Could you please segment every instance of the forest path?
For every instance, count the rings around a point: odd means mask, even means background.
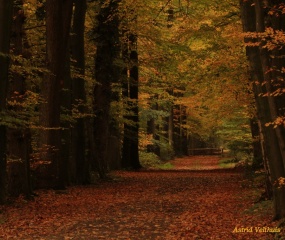
[[[120,239],[143,240],[159,239],[163,240],[202,239],[226,240],[235,239],[275,239],[271,233],[255,233],[255,227],[266,227],[275,226],[270,221],[272,211],[270,207],[265,208],[268,210],[257,211],[261,205],[254,205],[253,202],[257,199],[259,192],[256,192],[249,181],[244,180],[242,173],[232,170],[187,171],[179,169],[181,171],[147,171],[133,172],[119,171],[114,173],[114,180],[102,182],[89,186],[72,187],[64,192],[46,191],[42,190],[38,192],[39,196],[33,201],[28,202],[20,198],[16,203],[8,207],[2,213],[0,208],[0,239],[59,239],[93,240],[98,239],[115,240]],[[253,233],[233,233],[235,227],[253,227]],[[177,167],[188,164],[179,159]]]
[[[223,167],[219,165],[219,160],[222,158],[218,155],[214,156],[205,155],[207,156],[201,155],[203,156],[191,156],[179,158],[177,158],[171,162],[174,167],[173,169],[176,170],[207,170],[224,169]]]

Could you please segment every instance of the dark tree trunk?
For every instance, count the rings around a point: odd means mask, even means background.
[[[95,161],[100,178],[106,178],[108,170],[108,152],[112,150],[109,144],[110,128],[110,108],[112,96],[112,90],[111,85],[117,77],[117,69],[115,60],[119,57],[117,49],[119,41],[118,31],[118,17],[117,13],[118,5],[118,1],[112,0],[107,3],[104,1],[100,1],[100,11],[98,17],[98,26],[96,34],[98,34],[97,41],[97,49],[95,63],[95,73],[96,85],[93,92],[94,100],[93,106],[95,115],[93,131],[94,143],[94,151]]]
[[[273,197],[272,183],[270,173],[269,165],[266,148],[264,136],[263,128],[260,120],[258,118],[257,123],[258,121],[259,130],[259,134],[260,146],[262,154],[262,158],[264,169],[266,174],[265,183],[265,191],[268,199],[272,199]]]
[[[71,52],[71,56],[73,60],[73,66],[78,76],[72,79],[72,94],[73,104],[78,106],[79,112],[84,114],[85,110],[86,98],[85,85],[85,81],[83,77],[85,73],[85,58],[84,39],[85,19],[86,9],[87,7],[86,0],[75,0],[74,14],[72,28]],[[85,153],[87,143],[86,142],[86,136],[85,132],[86,124],[86,120],[82,117],[78,117],[76,121],[72,130],[72,150],[71,173],[70,172],[72,181],[81,184],[85,184],[89,183],[89,169],[87,161],[87,157]]]
[[[250,121],[251,131],[253,142],[252,141],[253,153],[253,169],[258,169],[262,167],[263,163],[262,147],[260,139],[260,132],[258,122],[259,121],[255,119],[251,119]]]
[[[183,128],[183,124],[185,124],[186,118],[186,114],[185,112],[186,108],[182,105],[178,105],[174,106],[174,108],[175,113],[174,116],[174,128],[173,141],[174,151],[176,156],[183,156],[188,154],[188,144],[187,135],[184,129]]]
[[[46,73],[42,83],[41,93],[43,101],[40,111],[40,123],[42,127],[40,134],[40,147],[45,150],[42,153],[42,159],[49,161],[51,161],[51,172],[48,177],[52,186],[58,188],[64,188],[65,182],[63,171],[64,173],[66,167],[61,159],[60,149],[61,147],[60,112],[61,91],[64,83],[64,77],[67,58],[67,50],[70,27],[73,0],[65,0],[61,1],[53,0],[46,0],[46,31],[47,38],[46,57],[46,61],[48,72]]]
[[[285,155],[284,136],[282,136],[280,126],[279,126],[274,129],[270,125],[266,130],[269,134],[264,136],[269,136],[268,141],[270,141],[268,148],[269,165],[271,168],[271,176],[273,183],[273,197],[275,209],[275,214],[274,218],[276,219],[285,218],[285,188],[283,187],[279,188],[275,183],[279,179],[285,177]],[[272,73],[269,69],[277,67],[271,64],[273,64],[270,54],[279,57],[274,54],[274,51],[270,53],[268,49],[262,45],[267,43],[261,43],[261,46],[259,47],[261,63],[263,72],[265,86],[264,90],[267,96],[268,105],[268,109],[265,110],[268,114],[268,119],[267,123],[274,121],[277,117],[277,110],[276,101],[274,96],[272,96],[272,80],[277,80]],[[256,31],[261,33],[265,31],[265,22],[268,22],[268,19],[265,19],[263,2],[259,0],[255,0],[256,22]],[[271,27],[275,27],[273,24]],[[283,102],[283,107],[285,106]]]
[[[168,114],[168,116],[164,118],[162,123],[163,125],[162,134],[163,132],[164,138],[164,144],[162,145],[166,146],[164,150],[164,154],[161,155],[161,159],[164,160],[168,160],[166,161],[173,159],[174,155],[173,142],[173,132],[174,128],[173,121],[173,109],[172,102],[169,101],[169,99],[164,99],[162,110]],[[172,95],[172,92],[170,91],[167,92],[171,95]]]
[[[156,119],[152,118],[148,120],[147,121],[147,134],[152,135],[154,139],[155,129],[155,120]],[[155,150],[155,148],[154,150],[155,146],[153,142],[152,143],[147,145],[147,152],[153,152],[154,154]]]
[[[253,118],[255,119],[251,119],[250,126],[251,126],[251,130],[253,142],[252,141],[253,153],[253,160],[252,167],[254,171],[263,167],[265,171],[266,175],[265,182],[264,182],[266,198],[268,199],[272,199],[272,189],[270,175],[269,167],[268,163],[268,159],[265,153],[266,153],[264,144],[264,138],[263,129],[260,123],[260,120]]]
[[[32,192],[30,178],[30,165],[31,143],[31,135],[27,125],[25,124],[15,129],[9,128],[7,133],[8,139],[8,150],[7,155],[11,161],[8,165],[8,186],[9,194],[13,196],[17,196],[20,194],[25,194],[27,198],[30,198]],[[12,55],[25,57],[28,50],[23,51],[23,36],[25,36],[23,26],[25,19],[23,8],[23,0],[19,0],[14,2],[12,32],[11,43]],[[11,73],[8,98],[12,101],[17,101],[20,105],[25,98],[26,89],[25,78],[22,73],[16,72]],[[12,109],[20,115],[22,111],[25,111],[21,106],[10,106],[10,109]],[[14,65],[20,65],[15,60]]]
[[[109,146],[113,147],[109,152],[107,157],[109,170],[121,169],[121,165],[122,135],[122,128],[120,125],[121,116],[121,112],[114,108],[118,103],[121,104],[121,93],[122,89],[121,82],[121,75],[123,70],[122,65],[121,50],[120,26],[121,20],[119,16],[120,15],[116,15],[116,21],[114,24],[113,34],[115,45],[113,50],[115,58],[114,61],[114,65],[112,86],[111,101],[113,105],[112,110],[113,113],[109,125],[110,130],[109,139]],[[116,2],[119,4],[122,1],[120,0]]]
[[[270,59],[272,54],[274,57],[270,60],[270,64],[272,69],[271,74],[271,81],[266,81],[266,89],[268,93],[272,96],[269,100],[271,117],[273,121],[280,117],[285,117],[285,93],[283,92],[285,88],[285,83],[284,81],[285,77],[285,73],[281,70],[285,68],[285,53],[284,44],[280,44],[280,46],[274,48],[269,54]],[[284,34],[285,28],[285,18],[284,14],[279,14],[279,10],[272,15],[269,15],[266,20],[266,27],[270,27],[277,31],[282,31]],[[280,150],[283,162],[283,167],[285,172],[285,129],[284,125],[280,124],[275,126],[275,133],[277,137]],[[275,1],[276,6],[284,7],[284,1],[277,0],[279,1]],[[273,4],[267,7],[274,7]]]
[[[0,114],[4,112],[6,108],[6,102],[8,79],[9,58],[8,56],[9,52],[10,40],[10,33],[12,18],[13,0],[0,0]],[[0,204],[5,203],[7,195],[7,182],[6,167],[7,163],[6,154],[6,146],[7,142],[6,135],[6,127],[0,124]]]
[[[131,112],[130,116],[126,117],[129,121],[133,121],[131,124],[125,123],[124,126],[124,136],[123,147],[122,166],[125,168],[130,168],[137,169],[142,168],[139,161],[138,136],[139,128],[138,105],[138,68],[137,64],[138,58],[136,51],[131,51],[130,56],[130,61],[132,65],[130,69],[129,92],[129,108]]]
[[[277,219],[285,217],[285,187],[278,188],[278,184],[276,184],[280,178],[284,178],[285,174],[284,165],[284,146],[282,137],[278,128],[274,129],[272,126],[266,127],[266,124],[272,122],[276,116],[276,105],[275,100],[271,93],[272,89],[272,80],[275,81],[274,75],[268,70],[276,67],[272,65],[272,60],[270,55],[274,55],[274,51],[269,54],[269,50],[264,46],[265,42],[256,37],[252,39],[248,38],[244,39],[246,43],[252,41],[259,42],[260,46],[252,47],[247,46],[247,55],[250,66],[250,72],[253,84],[253,91],[255,96],[259,122],[260,120],[261,131],[264,138],[264,148],[263,155],[265,166],[268,163],[270,171],[270,175],[273,192],[274,208],[274,218]],[[253,1],[240,1],[241,5],[243,26],[245,32],[256,32],[263,33],[265,30],[265,22],[269,22],[268,15],[266,20],[265,17],[265,9],[262,1],[255,0]]]
[[[152,135],[153,137],[153,143],[147,146],[147,151],[155,153],[158,156],[160,156],[160,148],[159,143],[160,139],[159,132],[159,124],[157,124],[158,121],[157,116],[154,116],[154,112],[151,117],[147,122],[147,133]],[[157,100],[158,96],[156,95],[151,99],[155,101],[151,103],[150,103],[152,111],[155,112],[158,110],[158,105]]]
[[[71,129],[70,125],[69,118],[71,118],[72,105],[71,92],[72,84],[71,80],[70,63],[69,58],[70,60],[70,55],[68,52],[67,54],[65,66],[63,66],[65,72],[64,75],[62,88],[61,93],[61,102],[60,100],[61,108],[61,118],[60,116],[61,122],[61,138],[60,157],[60,161],[62,165],[60,172],[62,179],[61,181],[68,185],[71,184],[69,175],[70,171],[70,161],[72,152],[71,143]]]
[[[133,33],[128,33],[127,42],[127,47],[125,45],[124,54],[128,54],[124,56],[127,60],[128,66],[128,70],[129,74],[126,79],[127,81],[123,86],[123,91],[125,99],[127,99],[127,104],[130,114],[125,117],[127,121],[124,125],[124,133],[122,159],[122,168],[140,169],[141,167],[139,160],[139,138],[139,127],[138,104],[138,92],[139,86],[138,77],[139,79],[138,70],[138,64],[137,41],[137,36]]]
[[[169,145],[172,150],[173,151],[174,151],[173,146],[173,141],[174,127],[173,116],[174,118],[173,110],[173,106],[171,102],[171,105],[169,109],[169,114],[170,114],[168,118],[168,139]],[[174,156],[170,157],[173,158],[173,157]]]

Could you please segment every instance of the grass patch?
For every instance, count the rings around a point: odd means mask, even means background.
[[[162,163],[158,156],[153,153],[149,152],[140,151],[139,153],[139,157],[141,165],[145,168],[152,168],[157,166],[158,165],[162,164]]]
[[[236,164],[236,160],[232,158],[223,158],[219,160],[219,163],[218,163],[220,167],[225,168],[234,168]]]
[[[171,163],[167,162],[168,163],[161,164],[156,167],[163,170],[168,170],[173,168],[173,165]]]
[[[155,169],[168,170],[173,168],[173,165],[169,162],[165,162],[160,160],[158,156],[153,153],[150,153],[141,151],[140,154],[140,161],[141,165],[145,168]]]

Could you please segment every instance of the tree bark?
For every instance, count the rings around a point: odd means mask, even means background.
[[[138,94],[139,84],[138,77],[139,79],[138,64],[137,41],[137,37],[134,33],[128,32],[127,35],[127,46],[125,46],[125,59],[127,59],[128,67],[127,74],[129,71],[129,75],[127,75],[126,82],[123,87],[123,91],[124,95],[127,100],[127,105],[130,112],[129,116],[125,116],[127,121],[124,125],[124,132],[122,160],[122,167],[127,168],[136,169],[140,169],[141,167],[139,160],[139,138],[139,127],[138,104]]]
[[[252,47],[247,46],[247,55],[250,65],[250,70],[253,86],[253,91],[255,96],[259,122],[260,120],[261,131],[264,137],[264,149],[263,154],[265,165],[268,163],[270,171],[270,175],[273,192],[274,208],[274,219],[278,219],[285,216],[285,187],[278,188],[277,182],[280,177],[284,177],[285,172],[283,160],[282,145],[278,131],[271,126],[266,127],[266,124],[272,122],[276,116],[276,105],[275,100],[271,94],[271,83],[275,80],[271,70],[273,66],[269,52],[265,46],[266,42],[262,41],[256,37],[252,39],[246,37],[245,42],[254,42],[260,45]],[[265,29],[265,22],[269,22],[265,15],[265,9],[262,1],[255,0],[253,1],[240,1],[241,5],[243,26],[245,32],[249,32],[264,33]]]
[[[77,76],[72,79],[72,98],[73,104],[78,106],[79,112],[84,114],[86,108],[84,106],[86,102],[85,81],[83,77],[85,74],[85,56],[84,41],[85,19],[87,5],[86,0],[75,0],[74,12],[72,28],[71,47],[71,56],[73,60],[73,66],[75,69]],[[76,121],[72,130],[72,157],[71,166],[73,166],[71,169],[71,179],[79,184],[84,184],[89,182],[89,173],[88,168],[87,157],[85,153],[87,143],[86,140],[85,127],[86,129],[86,120],[82,117],[78,117]]]
[[[32,193],[30,175],[30,165],[31,143],[31,133],[25,123],[23,126],[18,126],[18,128],[8,128],[7,134],[8,138],[8,149],[7,154],[10,160],[12,160],[8,166],[8,174],[9,182],[8,186],[9,194],[13,196],[17,196],[20,194],[25,194],[27,198],[30,198]],[[11,42],[11,51],[14,56],[19,56],[26,57],[28,49],[23,50],[24,46],[23,41],[24,41],[23,37],[25,36],[23,25],[25,21],[25,15],[23,9],[23,0],[14,1],[12,33]],[[24,75],[18,72],[11,73],[8,95],[9,100],[18,102],[20,105],[25,98],[26,88],[25,79]],[[11,106],[8,108],[12,109],[20,115],[25,109],[20,106]],[[18,65],[21,63],[14,61],[13,65]]]
[[[153,101],[150,103],[152,115],[148,121],[147,122],[147,133],[152,135],[153,139],[153,143],[147,146],[147,150],[148,152],[152,152],[158,156],[160,156],[160,148],[159,143],[160,139],[159,132],[159,125],[156,123],[158,122],[156,114],[154,114],[158,109],[158,105],[157,100],[158,96],[156,94],[151,100]]]
[[[174,118],[174,131],[173,142],[175,154],[177,156],[183,156],[188,154],[188,149],[187,145],[188,145],[187,135],[184,130],[182,125],[184,124],[186,120],[185,107],[182,105],[178,105],[174,106],[175,111]]]
[[[272,126],[270,126],[266,129],[268,133],[270,143],[269,144],[269,163],[271,166],[271,170],[273,185],[274,204],[275,208],[275,214],[274,218],[279,219],[285,217],[285,190],[284,186],[279,189],[275,182],[281,177],[285,177],[285,156],[284,141],[283,137],[280,133],[280,126],[274,129],[272,129]],[[274,77],[270,69],[276,66],[272,66],[271,58],[268,49],[264,47],[262,42],[259,48],[260,56],[264,79],[265,87],[265,91],[267,96],[268,106],[267,110],[269,114],[268,119],[270,123],[275,120],[277,116],[277,112],[275,100],[271,90],[272,88],[272,80],[274,80]],[[255,0],[256,24],[256,31],[262,33],[264,32],[266,27],[265,24],[264,7],[263,2],[259,0]],[[272,146],[273,144],[274,141],[274,146]],[[271,128],[270,130],[267,129]]]
[[[96,33],[98,34],[97,41],[97,49],[95,63],[95,73],[96,85],[93,92],[94,100],[93,107],[95,116],[94,121],[93,133],[94,141],[94,151],[95,161],[100,178],[106,178],[108,170],[108,152],[112,150],[109,144],[110,128],[110,110],[112,90],[112,86],[113,81],[117,82],[119,80],[114,80],[118,76],[116,64],[115,60],[119,57],[117,49],[119,41],[118,30],[118,1],[114,0],[110,0],[106,5],[105,1],[100,1],[100,11],[98,17],[98,27]]]
[[[259,169],[262,167],[263,163],[263,158],[262,151],[261,147],[262,147],[260,139],[260,132],[258,122],[258,120],[254,118],[250,120],[250,124],[252,137],[253,157],[253,161],[252,165],[253,169]]]
[[[168,118],[168,143],[170,147],[173,150],[171,151],[175,151],[173,149],[173,142],[174,126],[173,119],[174,115],[173,110],[173,106],[171,102],[171,105],[169,109],[169,112],[170,114]]]
[[[64,77],[67,53],[68,40],[70,31],[71,16],[73,0],[65,0],[61,1],[53,0],[46,0],[46,33],[47,37],[46,56],[46,63],[48,72],[46,73],[42,83],[41,94],[43,101],[40,110],[40,123],[42,127],[40,134],[40,145],[45,151],[42,152],[42,157],[44,160],[51,161],[52,171],[50,175],[52,186],[58,188],[64,188],[64,180],[62,172],[65,167],[60,157],[61,139],[60,112],[61,91],[64,83]]]
[[[61,135],[60,160],[62,167],[60,167],[60,175],[63,179],[61,181],[68,185],[71,184],[69,175],[70,171],[70,166],[71,166],[70,162],[72,152],[71,143],[71,125],[70,120],[72,116],[72,99],[71,92],[72,84],[71,77],[70,60],[69,62],[70,56],[69,51],[65,54],[67,54],[65,66],[63,66],[65,72],[64,75],[62,88],[61,93],[61,99],[60,103],[61,107],[61,111],[60,116],[66,116],[61,118],[60,124],[61,126]],[[69,47],[69,42],[68,45]]]
[[[4,112],[6,108],[7,87],[8,83],[8,78],[9,60],[8,53],[9,55],[10,37],[10,33],[12,18],[13,0],[0,0],[0,114]],[[6,129],[5,124],[0,122],[0,204],[6,203],[7,191],[7,182],[6,167],[7,163],[6,154],[6,147],[7,142]]]

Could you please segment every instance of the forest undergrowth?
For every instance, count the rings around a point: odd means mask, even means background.
[[[278,226],[278,222],[272,222],[272,206],[271,201],[257,202],[262,190],[251,181],[245,177],[243,171],[232,169],[217,169],[218,157],[197,157],[195,158],[183,158],[172,161],[173,168],[169,170],[146,170],[134,172],[124,171],[117,171],[112,174],[112,180],[99,182],[94,185],[70,187],[66,191],[40,190],[36,192],[38,196],[32,201],[27,201],[23,198],[18,199],[9,205],[0,208],[0,239],[88,239],[130,239],[134,240],[161,239],[204,239],[284,239],[284,230],[280,227],[281,233],[272,233],[268,232]],[[253,232],[235,232],[239,230],[251,231]],[[266,232],[255,232],[259,229]],[[207,170],[202,170],[203,166]]]

